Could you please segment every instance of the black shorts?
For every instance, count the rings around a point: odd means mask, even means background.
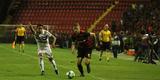
[[[24,36],[17,36],[16,41],[16,43],[20,44],[24,43],[24,38],[25,40]]]
[[[111,43],[109,42],[102,42],[102,45],[100,45],[100,49],[104,51],[108,50],[106,49],[110,50]]]
[[[84,58],[91,58],[92,50],[91,48],[78,48],[78,50],[77,55],[78,53],[77,58],[81,57],[82,58],[86,57]]]

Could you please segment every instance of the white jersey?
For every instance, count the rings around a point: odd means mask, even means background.
[[[49,38],[50,36],[51,38],[52,34],[46,30],[43,30],[41,34],[36,34],[34,35],[38,48],[39,49],[43,49],[47,47],[50,47],[49,42]]]

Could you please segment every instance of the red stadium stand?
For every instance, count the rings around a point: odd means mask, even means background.
[[[32,23],[33,24],[41,24],[50,25],[54,25],[56,26],[54,31],[59,31],[63,30],[63,32],[71,33],[72,25],[75,22],[79,22],[82,27],[83,25],[83,29],[87,29],[108,7],[113,3],[113,0],[25,0],[23,4],[25,5],[27,5],[20,8],[17,13],[15,13],[13,23],[20,23],[27,24],[30,20]],[[150,0],[119,0],[119,4],[101,21],[97,25],[97,27],[95,31],[99,31],[106,23],[109,23],[110,24],[112,20],[114,20],[119,23],[124,11],[126,10],[128,6],[132,4],[134,2],[140,3],[144,3]]]

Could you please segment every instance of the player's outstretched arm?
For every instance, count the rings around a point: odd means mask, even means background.
[[[99,40],[101,46],[102,44],[102,31],[100,31],[99,36]]]
[[[55,47],[56,42],[57,38],[53,35],[52,34],[53,41],[52,46]]]
[[[95,36],[95,33],[91,32],[90,33],[91,36]]]
[[[112,40],[112,36],[111,31],[109,37],[111,43]]]
[[[98,43],[95,33],[90,32],[90,35],[94,37],[95,43],[97,47],[98,44],[96,43]]]
[[[24,29],[25,30],[24,33],[25,38],[27,39],[27,32],[25,26]]]
[[[33,34],[35,34],[36,33],[31,23],[29,21],[29,26]]]
[[[99,34],[99,40],[102,41],[102,30]]]

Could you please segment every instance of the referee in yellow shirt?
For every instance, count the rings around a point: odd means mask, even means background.
[[[100,45],[101,51],[99,61],[103,60],[102,59],[103,52],[107,53],[106,54],[107,61],[109,61],[110,57],[109,53],[108,53],[110,49],[111,44],[111,40],[112,36],[111,35],[111,30],[110,32],[109,27],[107,23],[103,28],[104,29],[100,31],[99,35]]]
[[[24,52],[24,42],[26,34],[26,30],[22,24],[20,24],[19,26],[18,24],[16,31],[15,30],[16,34],[16,43],[20,44],[19,45],[19,52],[22,52],[20,51]]]

